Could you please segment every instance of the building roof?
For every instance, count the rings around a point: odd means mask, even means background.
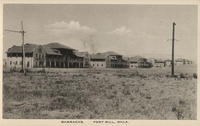
[[[106,55],[101,53],[96,53],[98,54],[94,54],[90,56],[92,60],[93,59],[106,59]]]
[[[129,60],[131,62],[137,62],[141,59],[143,58],[140,56],[133,56],[135,57],[130,57]]]
[[[72,48],[62,44],[55,42],[54,43],[51,43],[44,45],[49,47],[51,48],[58,49],[63,49],[76,50]]]
[[[41,46],[45,49],[46,53],[50,55],[61,55],[60,51],[52,48],[50,48],[47,46],[40,45]],[[24,45],[25,53],[32,53],[36,47],[40,46],[35,44],[28,44],[28,43]],[[17,46],[16,45],[12,46],[12,47],[8,49],[7,53],[22,53],[22,46]]]
[[[78,51],[74,52],[75,55],[79,57],[85,57],[89,56],[89,53],[87,52],[76,52]]]
[[[103,55],[110,56],[121,56],[121,55],[115,52],[111,51],[107,51],[107,52],[102,53]]]
[[[32,53],[37,46],[38,45],[32,44],[26,44],[25,43],[24,48],[25,53]],[[8,49],[7,53],[22,53],[22,46],[17,46],[16,45],[12,46],[12,47]]]
[[[138,62],[147,62],[147,59],[145,58],[140,58],[139,57]]]
[[[48,47],[44,47],[45,50],[47,54],[52,55],[62,55],[59,50],[53,49]]]
[[[130,58],[128,57],[122,57],[123,60],[129,61]]]
[[[165,61],[161,59],[157,59],[156,58],[155,63],[165,63]]]
[[[181,58],[178,58],[174,61],[179,62],[183,62],[185,60]]]
[[[170,61],[172,60],[169,59],[165,60],[165,62],[172,62]]]

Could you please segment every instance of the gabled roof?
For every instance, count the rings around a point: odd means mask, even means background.
[[[47,54],[52,55],[61,55],[60,51],[52,48],[50,48],[47,46],[32,44],[28,44],[28,43],[24,45],[25,53],[32,53],[36,47],[37,49],[38,46],[42,46],[45,50]],[[12,46],[12,47],[8,49],[7,53],[22,53],[22,46],[17,46],[16,45]]]
[[[32,44],[26,44],[25,43],[24,48],[25,53],[32,53],[37,46],[38,45]],[[12,47],[8,49],[7,53],[22,53],[22,46],[17,46],[16,45],[12,46]]]
[[[47,46],[50,48],[59,49],[65,49],[74,50],[76,50],[72,48],[62,44],[55,42],[53,43],[51,43],[44,45]]]

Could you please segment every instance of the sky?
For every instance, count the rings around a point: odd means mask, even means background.
[[[171,55],[172,22],[176,22],[175,37],[175,58],[181,57],[191,59],[196,61],[197,53],[197,6],[191,5],[149,5],[107,4],[67,4],[63,5],[27,4],[4,4],[3,11],[3,29],[20,30],[20,22],[23,21],[24,25],[24,29],[27,33],[25,35],[25,43],[44,44],[52,42],[58,42],[78,50],[81,51],[87,51],[91,53],[110,51],[114,51],[126,56],[132,56],[136,55],[152,57],[162,57],[169,58]],[[22,40],[20,34],[4,31],[3,34],[3,48],[4,52],[14,45],[21,45]]]

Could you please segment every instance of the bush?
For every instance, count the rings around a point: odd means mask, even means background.
[[[197,79],[197,73],[193,73],[193,78]]]

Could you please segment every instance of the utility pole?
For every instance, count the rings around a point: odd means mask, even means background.
[[[174,22],[173,21],[173,25],[172,38],[172,60],[171,67],[172,65],[171,70],[171,75],[174,76],[174,47],[175,33],[175,27],[176,23]]]
[[[24,36],[26,32],[24,31],[23,26],[23,21],[21,21],[21,30],[19,31],[11,30],[5,29],[5,31],[13,32],[20,33],[21,33],[22,37],[22,70],[25,75],[26,75],[25,66],[25,56],[24,43]]]
[[[25,32],[23,28],[23,21],[21,21],[21,28],[22,42],[22,55],[23,53],[22,60],[22,69],[24,73],[25,74],[26,74],[25,67],[26,66],[25,63],[25,56],[24,43],[24,36]]]

